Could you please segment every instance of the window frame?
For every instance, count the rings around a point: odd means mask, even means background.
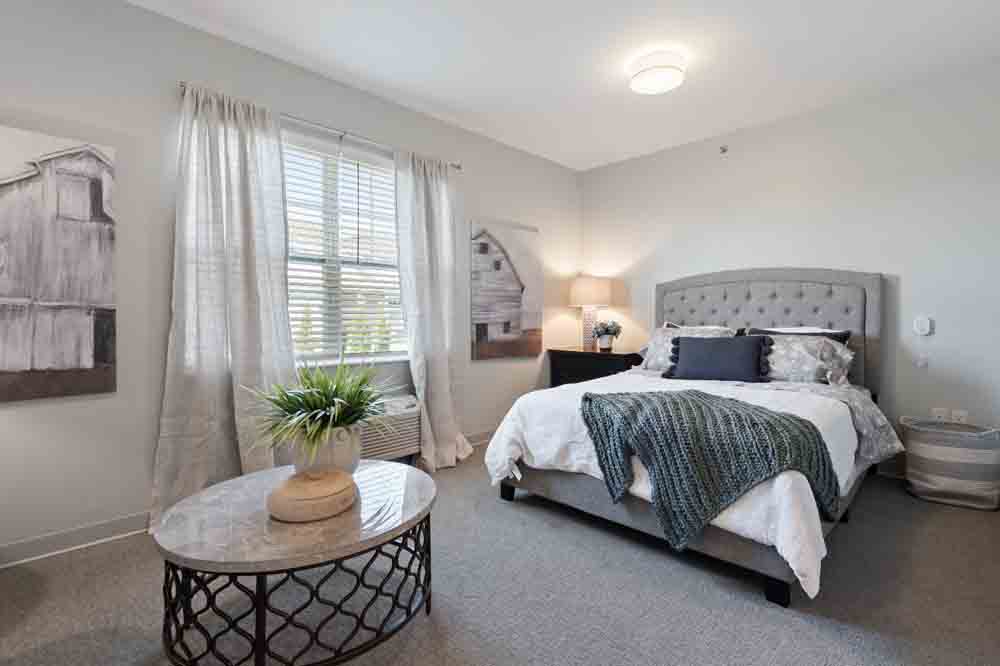
[[[324,327],[333,326],[336,332],[315,337],[321,345],[333,338],[341,348],[337,351],[298,351],[294,331],[292,337],[296,365],[377,364],[407,362],[409,357],[399,260],[398,203],[394,161],[388,151],[361,145],[333,132],[323,132],[283,118],[281,123],[283,164],[287,156],[285,143],[290,134],[295,137],[287,143],[296,148],[308,150],[323,156],[324,169],[320,178],[321,182],[320,227],[322,255],[302,251],[293,240],[292,225],[289,221],[287,249],[288,299],[292,300],[292,266],[318,266],[320,273],[320,315]],[[358,183],[362,180],[361,166],[366,164],[376,170],[391,167],[393,175],[392,198],[394,241],[396,256],[395,263],[371,260],[370,253],[356,252],[356,260],[348,261],[343,258],[341,244],[343,231],[341,223],[346,211],[359,211],[344,205],[342,185],[346,167],[355,166],[358,170],[352,175]],[[345,332],[352,320],[344,317],[342,307],[337,304],[337,294],[344,295],[344,267],[375,273],[385,272],[389,279],[398,282],[398,290],[386,289],[378,293],[385,294],[388,308],[398,308],[398,319],[393,318],[388,325],[395,329],[382,340],[395,347],[404,347],[381,352],[371,350],[351,353],[344,351],[350,344],[349,333]],[[330,197],[328,162],[332,157],[336,165],[334,180],[335,197]],[[288,220],[287,167],[283,166],[283,175],[286,179],[286,220]],[[324,227],[336,224],[336,230],[328,231]],[[398,305],[391,302],[394,294],[398,296]],[[396,326],[396,320],[402,328],[401,333]],[[337,152],[330,152],[333,146],[337,146]],[[374,212],[371,216],[374,230]],[[357,200],[361,200],[359,188]]]

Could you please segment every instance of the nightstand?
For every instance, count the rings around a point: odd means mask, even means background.
[[[581,382],[606,376],[627,370],[642,362],[642,357],[634,353],[607,353],[592,351],[584,351],[579,348],[556,348],[547,350],[549,358],[551,378],[551,386],[555,387],[563,384]]]

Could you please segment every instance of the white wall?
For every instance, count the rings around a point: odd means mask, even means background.
[[[305,118],[353,131],[391,145],[463,162],[467,216],[511,220],[541,228],[538,251],[545,268],[545,346],[575,344],[579,336],[579,316],[565,308],[567,279],[579,269],[622,277],[628,294],[620,311],[627,328],[620,349],[635,349],[645,340],[655,282],[699,272],[770,265],[820,266],[887,273],[884,404],[891,414],[924,412],[931,406],[966,407],[980,421],[1000,420],[1000,356],[993,341],[1000,311],[996,290],[1000,191],[1000,80],[994,69],[902,89],[873,98],[579,174],[115,0],[38,0],[5,5],[0,23],[0,124],[111,145],[118,149],[118,251],[117,255],[119,387],[117,394],[0,405],[0,551],[7,544],[142,513],[147,508],[169,314],[178,80],[194,81]],[[543,372],[541,360],[462,362],[457,393],[463,430],[472,435],[492,430],[516,396],[537,385]],[[937,320],[937,335],[921,340],[908,332],[915,314],[929,314]],[[930,368],[917,370],[911,360],[926,353]]]
[[[621,276],[629,294],[628,305],[618,308],[626,319],[625,348],[636,348],[645,340],[652,317],[653,286],[658,282],[697,273],[736,268],[775,266],[825,267],[885,273],[888,279],[885,313],[883,404],[891,415],[926,413],[931,406],[966,407],[974,420],[1000,423],[1000,353],[997,346],[1000,304],[996,287],[1000,231],[1000,80],[995,67],[966,74],[955,72],[950,82],[934,80],[765,126],[589,171],[581,176],[586,266],[591,273]],[[938,330],[932,338],[912,335],[911,322],[918,313],[934,317]],[[913,360],[922,354],[930,357],[928,369],[916,369]]]
[[[115,146],[118,152],[117,255],[115,264],[118,308],[118,392],[112,395],[0,404],[0,545],[144,512],[148,503],[169,317],[176,127],[180,79],[195,82],[304,118],[346,129],[394,146],[462,162],[467,216],[514,220],[541,228],[538,251],[545,267],[545,329],[547,345],[573,343],[578,335],[578,321],[565,307],[565,278],[577,272],[581,249],[577,179],[571,171],[267,57],[115,0],[5,2],[0,21],[0,124]],[[464,363],[460,369],[460,417],[464,431],[478,434],[493,428],[516,396],[537,384],[541,360]]]

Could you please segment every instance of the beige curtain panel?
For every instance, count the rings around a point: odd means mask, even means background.
[[[257,435],[251,396],[243,387],[262,387],[294,380],[294,360],[288,316],[286,278],[286,241],[280,132],[277,119],[264,108],[189,85],[184,87],[180,117],[172,314],[159,437],[156,451],[151,526],[156,524],[163,509],[215,482],[274,465],[273,455],[268,448],[253,446]]]
[[[472,453],[472,448],[460,430],[455,415],[453,361],[463,340],[457,314],[456,295],[459,291],[459,252],[468,252],[468,237],[460,233],[459,201],[455,170],[446,163],[401,152],[396,154],[397,202],[401,293],[406,321],[411,374],[422,412],[422,462],[430,470],[452,466]]]

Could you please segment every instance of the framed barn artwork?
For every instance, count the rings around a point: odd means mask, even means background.
[[[116,391],[116,314],[113,274],[115,235],[115,154],[113,149],[79,140],[61,138],[0,125],[0,402]]]
[[[543,269],[537,251],[539,242],[537,229],[512,223],[493,221],[474,221],[471,225],[471,274],[470,278],[471,308],[471,360],[538,356],[542,349]]]

